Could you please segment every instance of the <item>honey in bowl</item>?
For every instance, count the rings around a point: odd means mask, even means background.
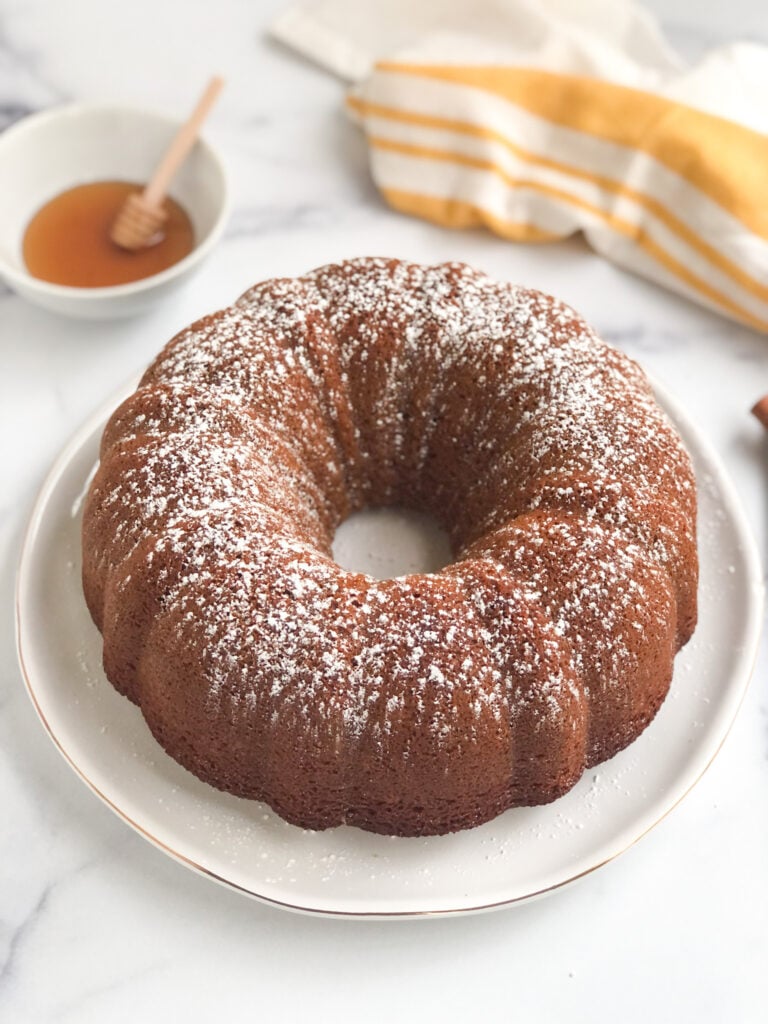
[[[127,196],[142,190],[143,185],[122,181],[102,181],[76,186],[61,193],[41,207],[29,222],[24,235],[22,252],[26,268],[32,276],[52,283],[76,287],[95,288],[119,285],[149,277],[175,264],[194,249],[194,232],[189,216],[179,204],[167,196],[163,205],[168,215],[158,236],[148,247],[134,251],[125,251],[110,240],[110,229]]]

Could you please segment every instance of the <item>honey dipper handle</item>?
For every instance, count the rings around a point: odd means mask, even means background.
[[[211,79],[188,120],[181,126],[168,149],[165,153],[144,190],[143,197],[148,206],[156,207],[160,205],[166,194],[171,181],[176,172],[187,156],[197,137],[201,126],[222,89],[225,80],[217,76]]]

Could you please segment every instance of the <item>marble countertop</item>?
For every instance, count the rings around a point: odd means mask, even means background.
[[[143,319],[106,324],[60,320],[5,291],[0,292],[0,437],[0,524],[2,667],[0,678],[0,1020],[12,1022],[263,1019],[280,1021],[466,1019],[600,1022],[662,1020],[751,1022],[765,1019],[765,967],[768,957],[768,656],[764,643],[751,687],[720,756],[682,804],[634,848],[578,884],[540,901],[485,916],[391,924],[311,919],[264,907],[180,868],[126,827],[70,773],[40,727],[23,687],[14,651],[13,589],[20,539],[37,489],[59,448],[84,418],[144,365],[169,336],[196,316],[223,305],[260,277],[294,274],[337,258],[371,253],[432,261],[456,258],[564,297],[674,392],[728,465],[765,561],[768,443],[747,409],[768,387],[768,340],[619,271],[589,252],[579,240],[545,247],[517,247],[479,232],[450,233],[387,210],[368,181],[363,140],[343,116],[339,83],[264,39],[263,30],[280,2],[138,1],[120,8],[94,0],[0,0],[0,127],[31,110],[66,100],[108,98],[182,113],[210,70],[223,71],[229,83],[209,133],[226,155],[236,201],[224,241],[192,284]],[[688,55],[740,34],[759,40],[765,17],[763,0],[736,0],[707,14],[695,0],[655,1],[672,41]]]

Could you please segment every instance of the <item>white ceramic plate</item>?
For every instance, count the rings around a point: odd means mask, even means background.
[[[117,814],[158,847],[187,866],[247,894],[287,908],[325,914],[379,917],[470,912],[498,907],[540,895],[579,878],[624,851],[670,811],[700,777],[721,746],[746,690],[759,636],[763,591],[758,557],[732,486],[708,445],[660,388],[659,399],[677,424],[694,458],[700,490],[701,617],[694,639],[678,657],[671,692],[655,721],[630,748],[586,775],[563,799],[545,807],[511,810],[484,826],[451,836],[422,839],[383,838],[348,827],[314,833],[286,824],[264,805],[221,794],[185,772],[156,745],[136,708],[112,689],[101,669],[101,637],[90,621],[80,589],[80,508],[96,458],[102,427],[115,402],[85,424],[58,458],[39,496],[24,543],[17,586],[18,652],[28,692],[48,733],[73,769]]]

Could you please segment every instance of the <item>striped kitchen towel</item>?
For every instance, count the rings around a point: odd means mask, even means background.
[[[596,251],[621,265],[759,330],[768,329],[768,48],[743,42],[711,53],[690,69],[667,46],[648,13],[627,0],[420,0],[315,0],[287,10],[271,28],[275,36],[352,83],[346,105],[367,134],[373,180],[394,208],[451,227],[483,226],[512,241],[549,241],[581,231]]]

